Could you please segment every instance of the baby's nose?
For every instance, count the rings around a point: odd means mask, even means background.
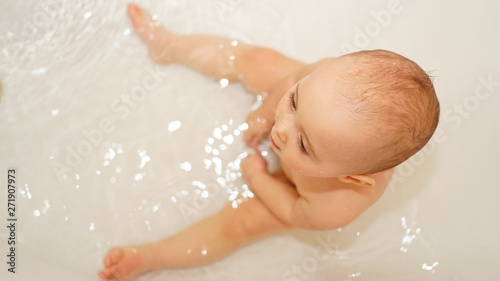
[[[287,127],[285,123],[286,122],[280,122],[275,125],[276,129],[275,130],[277,135],[279,139],[282,143],[286,143],[287,139],[288,139],[287,134]]]

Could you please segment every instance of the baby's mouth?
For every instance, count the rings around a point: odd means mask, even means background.
[[[271,134],[270,136],[270,140],[273,147],[280,151],[281,151],[281,150],[274,141],[273,137],[272,136]]]

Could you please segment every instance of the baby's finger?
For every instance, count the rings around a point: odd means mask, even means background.
[[[247,137],[249,138],[246,139],[246,143],[248,147],[254,148],[259,144],[259,140],[256,135],[253,134]]]
[[[255,138],[253,134],[245,133],[244,136],[244,140],[247,145],[247,146],[252,147],[252,144],[255,142],[254,139]]]

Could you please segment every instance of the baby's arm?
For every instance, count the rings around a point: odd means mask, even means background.
[[[376,201],[382,194],[387,184],[388,179],[383,173],[375,177],[378,185],[370,187],[365,187],[342,182],[336,178],[313,178],[301,179],[296,182],[297,189],[290,183],[270,175],[267,170],[265,160],[257,152],[245,158],[242,167],[243,174],[255,194],[275,216],[285,223],[291,226],[308,229],[322,230],[333,229],[345,226],[354,220]],[[300,194],[297,190],[302,190]]]
[[[284,223],[290,226],[308,229],[330,229],[328,228],[322,228],[310,222],[310,216],[317,216],[311,213],[311,204],[303,197],[298,193],[296,188],[291,183],[273,176],[268,173],[265,161],[257,150],[255,153],[245,158],[242,167],[243,174],[249,184],[251,189],[254,193],[274,215]]]
[[[255,152],[244,159],[242,165],[242,169],[243,175],[249,184],[251,189],[255,194],[273,214],[283,222],[289,225],[297,226],[293,219],[292,212],[293,208],[300,196],[295,188],[290,183],[275,177],[268,173],[266,162],[257,150]]]

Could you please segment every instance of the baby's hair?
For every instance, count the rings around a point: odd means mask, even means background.
[[[433,84],[428,74],[424,71],[414,62],[402,56],[392,52],[381,50],[363,51],[347,55],[352,57],[355,63],[361,65],[353,71],[348,71],[347,75],[356,83],[355,92],[346,96],[349,109],[359,116],[360,126],[368,132],[367,138],[373,138],[371,143],[375,145],[356,163],[352,163],[352,167],[356,167],[352,174],[369,174],[383,171],[398,165],[419,151],[429,140],[437,127],[440,109]]]

